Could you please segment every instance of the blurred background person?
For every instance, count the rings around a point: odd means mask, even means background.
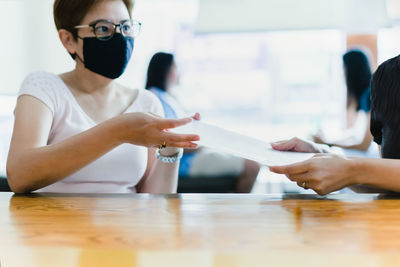
[[[205,148],[196,150],[186,149],[181,162],[179,173],[179,177],[213,177],[228,176],[237,177],[236,188],[236,193],[250,193],[259,172],[260,168],[259,164],[254,162],[229,155],[210,150]],[[179,118],[184,117],[187,113],[183,107],[176,98],[171,93],[171,88],[179,84],[179,75],[177,66],[173,54],[160,52],[153,55],[150,61],[147,73],[147,80],[145,88],[154,93],[160,100],[162,104],[166,118]]]
[[[357,150],[365,153],[370,149],[373,139],[370,130],[370,115],[371,105],[370,96],[371,92],[370,87],[371,79],[372,75],[371,66],[367,53],[359,49],[351,49],[343,55],[343,62],[347,93],[346,118],[346,128],[341,137],[337,139],[333,139],[329,140],[321,130],[317,134],[313,135],[313,141],[320,144],[326,144],[339,147],[346,149]]]

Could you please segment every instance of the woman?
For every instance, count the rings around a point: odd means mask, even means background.
[[[371,132],[375,141],[380,147],[382,159],[350,158],[332,154],[325,154],[330,152],[328,147],[301,140],[297,138],[272,144],[274,149],[284,151],[290,151],[318,153],[315,157],[309,160],[288,166],[273,166],[269,169],[276,173],[284,174],[288,176],[290,180],[295,181],[300,187],[312,189],[322,195],[350,186],[361,185],[376,188],[372,190],[378,193],[379,189],[400,192],[400,88],[400,55],[385,62],[381,65],[373,76],[371,90]]]
[[[189,176],[193,177],[204,176],[233,176],[238,177],[236,185],[236,192],[241,193],[250,193],[257,176],[260,168],[257,163],[206,149],[195,150],[186,149],[182,159],[179,172],[180,176],[185,177]],[[166,118],[173,118],[184,117],[186,113],[183,108],[170,92],[172,87],[179,83],[179,76],[173,54],[159,52],[155,54],[151,60],[148,68],[146,88],[155,94],[161,100]]]
[[[314,142],[322,144],[328,144],[347,149],[366,151],[370,148],[372,141],[372,136],[369,129],[370,113],[370,86],[372,74],[369,60],[367,55],[362,50],[351,50],[344,54],[343,59],[347,92],[347,130],[341,139],[329,142],[324,137],[323,133],[319,133],[313,136]],[[358,124],[365,125],[362,129],[357,128]]]
[[[157,98],[143,90],[130,90],[113,81],[123,73],[133,50],[134,39],[140,30],[140,23],[131,19],[133,0],[56,0],[54,4],[54,16],[60,39],[65,48],[76,62],[75,70],[59,75],[43,72],[31,74],[26,78],[21,87],[15,111],[15,123],[7,165],[8,182],[15,193],[22,193],[35,191],[44,192],[99,193],[126,193],[133,192],[168,193],[176,191],[179,160],[182,153],[180,148],[193,148],[197,146],[191,142],[200,139],[195,135],[175,135],[165,130],[189,123],[192,119],[166,120],[159,117],[163,115],[162,107]],[[164,149],[155,150],[159,146]]]

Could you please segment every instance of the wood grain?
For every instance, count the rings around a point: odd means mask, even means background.
[[[400,200],[392,196],[364,195],[334,195],[324,198],[311,195],[288,196],[274,195],[64,195],[50,194],[17,196],[7,193],[0,193],[0,261],[2,267],[15,266],[215,266],[283,266],[289,265],[304,266],[391,266],[400,265]]]

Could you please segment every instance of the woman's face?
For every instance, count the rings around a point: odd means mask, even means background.
[[[167,84],[168,88],[170,88],[179,85],[180,80],[179,75],[178,69],[176,64],[177,63],[173,62],[169,72],[168,75],[167,80]]]
[[[130,19],[130,16],[126,6],[121,0],[111,0],[107,1],[103,1],[93,7],[89,12],[84,18],[80,25],[88,25],[99,20],[107,20],[113,22],[114,24],[118,24],[122,22]],[[78,34],[79,38],[73,45],[73,51],[68,51],[73,54],[76,53],[79,57],[83,59],[83,41],[81,38],[90,37],[95,37],[92,26],[87,28],[83,28],[78,30]],[[119,26],[116,32],[120,32]]]

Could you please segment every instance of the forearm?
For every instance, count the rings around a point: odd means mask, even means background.
[[[155,154],[157,149],[149,149],[148,160],[148,168],[145,175],[142,180],[137,187],[137,191],[140,193],[176,193],[177,189],[178,178],[179,172],[179,167],[180,161],[173,163],[164,163],[160,160],[157,160]],[[176,155],[180,150],[172,147],[164,149],[160,153],[165,153],[164,157],[170,155]]]
[[[367,151],[369,148],[373,139],[372,138],[371,134],[369,132],[367,133],[366,133],[362,141],[356,142],[349,144],[349,142],[340,142],[340,141],[332,143],[331,145],[339,147],[346,149],[352,149],[364,151]]]
[[[162,193],[166,194],[171,193],[176,193],[177,189],[179,169],[179,160],[175,163],[164,163],[158,160],[156,160],[148,176],[143,184],[138,191],[141,193]]]
[[[15,151],[11,147],[7,164],[7,175],[10,185],[14,192],[22,193],[29,192],[36,190],[54,183],[77,171],[95,160],[114,148],[119,145],[118,139],[115,134],[113,122],[108,121],[93,128],[58,143],[42,147],[26,149]]]
[[[352,165],[354,185],[361,185],[369,187],[392,191],[400,192],[400,160],[386,159],[376,159],[356,158],[352,158]],[[380,190],[376,190],[376,192],[383,192]]]
[[[356,133],[354,133],[345,137],[340,140],[335,140],[337,141],[332,142],[332,145],[340,147],[346,149],[354,149],[363,151],[367,151],[369,148],[373,139],[373,137],[370,131],[370,114],[368,114],[367,121],[368,122],[363,135],[362,138],[358,138],[362,136],[360,136]]]
[[[394,191],[382,189],[375,187],[368,186],[362,185],[354,185],[349,187],[351,190],[357,193],[365,193],[363,194],[370,193],[377,193],[381,194],[382,193],[389,193]]]

